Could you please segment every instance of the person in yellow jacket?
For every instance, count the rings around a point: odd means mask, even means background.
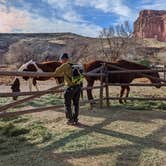
[[[57,76],[63,76],[64,78],[66,89],[64,95],[65,112],[67,120],[67,124],[70,125],[78,124],[79,106],[80,95],[81,91],[81,87],[80,83],[77,84],[72,81],[72,69],[69,56],[67,53],[65,53],[60,56],[60,60],[62,64],[62,65],[56,69],[54,73],[56,77]],[[72,113],[72,102],[73,100],[74,112],[75,113]]]

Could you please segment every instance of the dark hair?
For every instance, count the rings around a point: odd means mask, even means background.
[[[64,53],[60,56],[60,60],[65,59],[69,59],[69,57],[68,53]]]

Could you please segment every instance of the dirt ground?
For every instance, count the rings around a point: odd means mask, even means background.
[[[110,107],[101,109],[96,105],[91,111],[88,104],[81,107],[79,119],[82,125],[78,127],[66,125],[66,121],[63,109],[53,110],[48,110],[44,112],[30,114],[22,116],[23,119],[7,122],[10,124],[12,123],[16,128],[23,127],[27,130],[27,126],[32,126],[27,134],[22,134],[15,137],[5,137],[4,134],[6,131],[2,134],[0,129],[0,142],[0,166],[27,166],[31,165],[38,166],[83,166],[85,165],[100,166],[164,166],[166,162],[166,103],[157,101],[155,102],[147,101],[143,102],[139,101],[128,101],[128,104],[121,105],[116,101],[111,101]],[[149,97],[166,97],[166,86],[158,89],[154,87],[131,87],[131,91],[130,96]],[[55,103],[56,95],[51,96],[47,97],[47,96],[31,102],[24,106],[24,108],[34,108],[48,104],[58,104],[59,100]],[[52,87],[56,85],[55,80],[38,82],[40,90],[44,90]],[[110,87],[110,96],[118,96],[119,94],[120,87]],[[9,84],[0,84],[0,92],[11,92]],[[28,86],[28,82],[22,81],[21,84],[21,91],[29,91]],[[99,98],[99,89],[92,92],[96,98]],[[147,83],[146,78],[133,81],[136,82]],[[44,139],[48,138],[48,140],[43,142],[38,139],[44,135]],[[51,134],[49,138],[47,132]],[[98,81],[95,85],[99,85]],[[86,93],[83,94],[86,98]],[[36,129],[33,125],[36,125]],[[20,140],[24,140],[21,143]],[[2,130],[4,129],[0,126]]]

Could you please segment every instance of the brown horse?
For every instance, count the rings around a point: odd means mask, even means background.
[[[107,67],[108,71],[113,71],[121,69],[119,68],[124,68],[130,70],[143,70],[152,69],[143,65],[132,62],[131,62],[124,60],[120,60],[114,63],[113,63],[101,61],[94,61],[88,64],[85,64],[84,67],[85,72],[89,72],[97,68],[101,67],[103,63],[104,63],[108,64]],[[111,83],[130,83],[136,78],[146,77],[153,83],[160,83],[160,81],[156,79],[151,78],[153,77],[158,78],[159,78],[159,75],[157,71],[156,72],[146,73],[142,72],[141,74],[139,73],[119,73],[113,74],[113,73],[108,75],[108,82]],[[100,80],[100,76],[85,76],[85,77],[87,81],[87,87],[93,87],[95,80]],[[125,85],[126,86],[121,86],[120,97],[123,97],[125,90],[127,91],[126,94],[126,99],[128,96],[130,91],[130,87]],[[90,89],[88,90],[87,91],[88,98],[89,100],[93,99],[92,92],[92,90]],[[103,82],[106,82],[106,77],[103,76]],[[123,103],[122,99],[119,99],[119,103]],[[156,85],[157,88],[160,88],[160,85]],[[98,74],[101,71],[97,71]],[[143,74],[146,74],[146,76],[143,76]],[[109,64],[112,65],[113,66],[109,66]],[[151,77],[147,77],[150,76],[152,76]],[[116,68],[115,66],[116,64]],[[125,101],[126,103],[126,100]]]
[[[53,72],[57,69],[56,68],[60,66],[61,64],[60,62],[54,61],[47,62],[37,63],[31,60],[32,61],[27,62],[27,63],[22,65],[18,70],[18,71],[41,72]],[[32,85],[36,87],[37,91],[38,90],[40,89],[37,87],[37,81],[44,81],[50,79],[50,77],[31,77],[26,76],[22,77],[22,78],[27,81],[29,81],[29,88],[31,92],[32,90]],[[12,92],[20,92],[20,79],[21,77],[15,77],[15,78],[11,86]],[[64,81],[63,77],[55,77],[56,80],[58,84],[63,83]],[[18,97],[13,97],[14,100],[18,99],[16,98]]]

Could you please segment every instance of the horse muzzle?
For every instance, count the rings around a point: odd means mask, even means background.
[[[17,100],[18,98],[18,96],[14,96],[13,99],[13,100]]]
[[[154,87],[158,88],[161,88],[161,84],[157,85]]]

